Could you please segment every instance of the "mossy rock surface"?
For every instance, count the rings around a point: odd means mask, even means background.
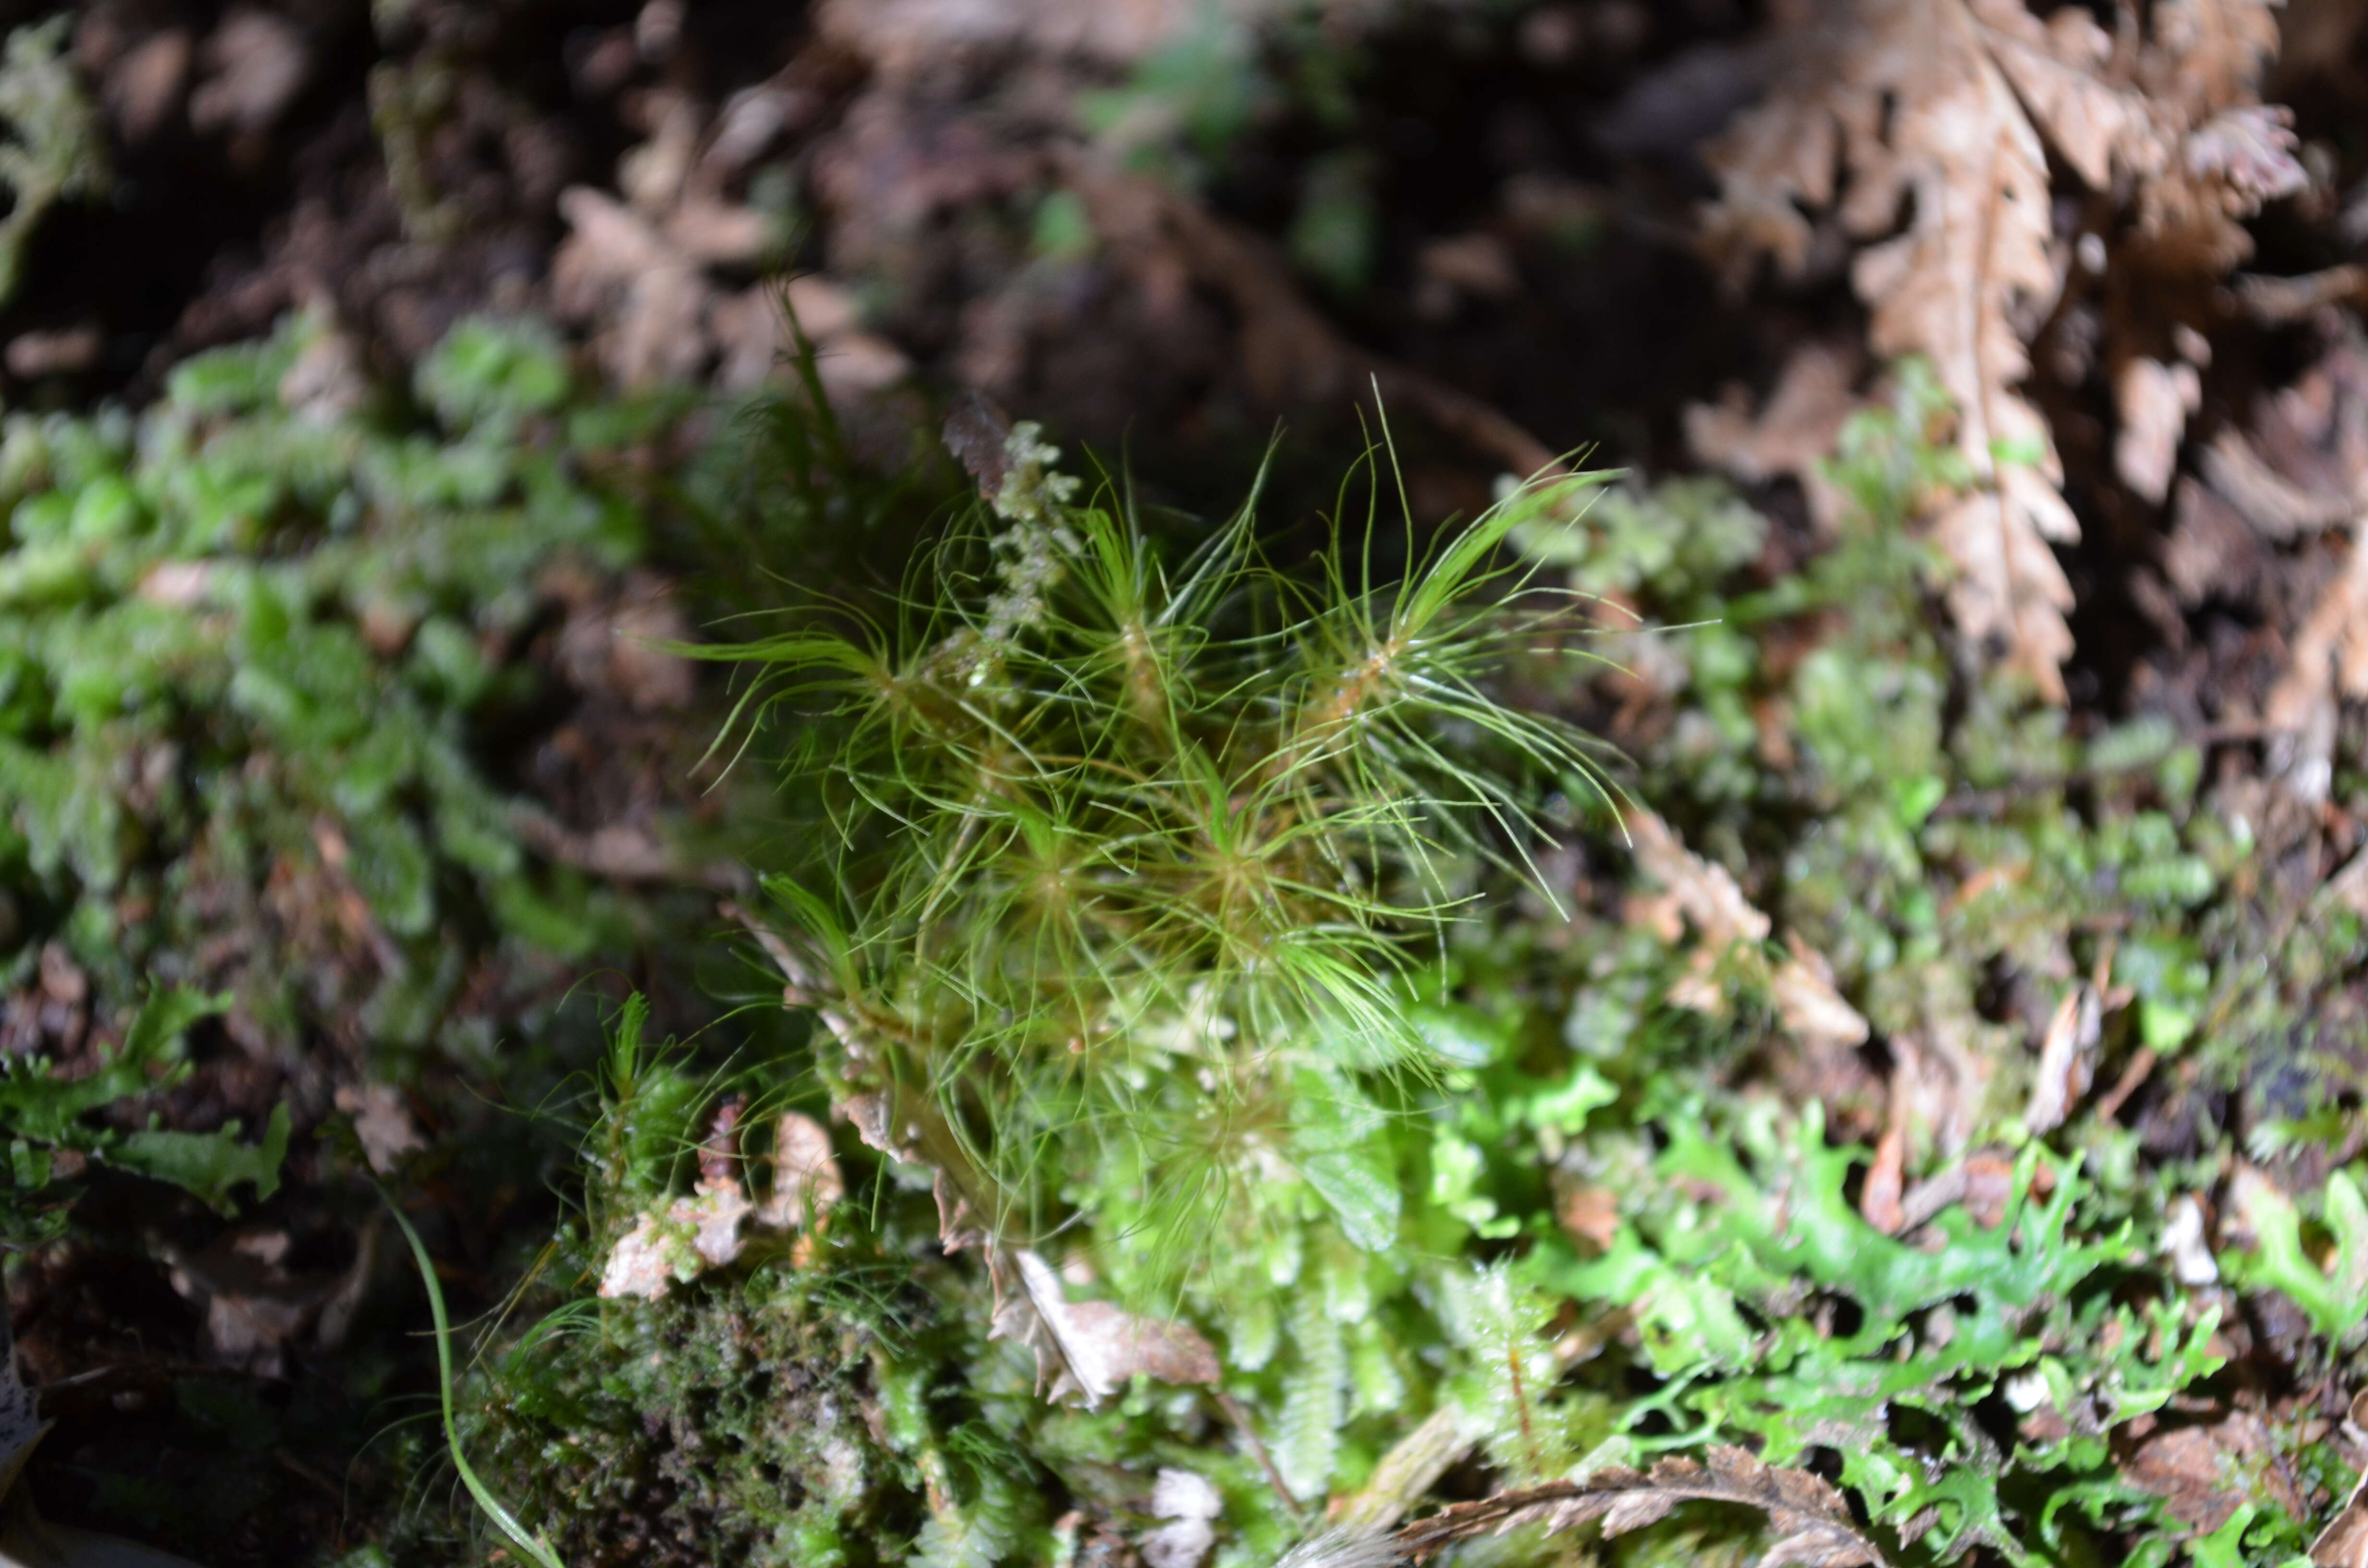
[[[512,1353],[473,1418],[475,1462],[568,1562],[585,1565],[734,1563],[794,1565],[881,1561],[875,1542],[911,1535],[909,1472],[877,1429],[876,1336],[822,1298],[813,1279],[785,1267],[768,1267],[743,1282],[699,1283],[652,1302],[604,1303],[596,1325]]]

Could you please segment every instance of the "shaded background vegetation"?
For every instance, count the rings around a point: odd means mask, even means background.
[[[1222,1494],[1221,1561],[1265,1562],[1301,1529],[1293,1502],[1395,1518],[1383,1457],[1437,1427],[1436,1499],[1724,1437],[1843,1485],[1853,1518],[1896,1555],[2284,1561],[2346,1516],[2368,1264],[2359,1196],[2367,603],[2352,533],[2368,489],[2362,201],[2368,17],[2340,0],[2073,6],[1568,3],[582,5],[97,2],[9,11],[0,451],[0,787],[11,1303],[25,1369],[57,1421],[27,1481],[46,1511],[219,1562],[474,1559],[495,1548],[444,1468],[419,1308],[367,1175],[392,1181],[479,1347],[462,1398],[478,1464],[574,1562],[1199,1560],[1153,1491],[1177,1467]],[[1302,562],[1384,412],[1412,516],[1429,530],[1569,449],[1628,477],[1525,514],[1506,554],[1599,606],[1551,635],[1618,668],[1539,654],[1494,684],[1612,743],[1615,779],[1663,825],[1618,824],[1569,783],[1536,890],[1496,883],[1423,1003],[1458,1076],[1392,1111],[1372,1159],[1408,1230],[1310,1198],[1251,1273],[1165,1303],[1211,1334],[1238,1411],[1148,1382],[1104,1414],[1048,1411],[913,1174],[831,1123],[860,1209],[822,1256],[781,1243],[646,1305],[586,1300],[632,1218],[691,1191],[719,1101],[825,1115],[808,1031],[719,904],[805,862],[812,824],[771,765],[813,744],[784,722],[725,773],[729,677],[665,648],[825,594],[881,605],[913,549],[972,501],[937,428],[962,388],[1042,424],[1073,472],[1119,474],[1144,529],[1182,555],[1264,474],[1274,558]],[[1739,1554],[1760,1528],[1746,1512],[1658,1524],[1622,1551]],[[222,998],[178,1042],[131,1036],[139,999],[173,984]],[[1941,154],[1925,115],[1972,102],[1982,159]],[[131,1151],[140,1134],[186,1133],[175,1187]],[[635,991],[652,1002],[646,1051],[618,1054],[616,1010]],[[239,1182],[279,1113],[289,1137],[277,1182]],[[1804,1248],[1816,1214],[1883,1278]],[[1078,1278],[1127,1279],[1080,1242]]]

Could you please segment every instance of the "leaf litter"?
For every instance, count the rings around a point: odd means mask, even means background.
[[[2227,639],[2211,626],[2215,598],[2256,616],[2264,676],[2226,684],[2235,703],[2201,743],[2224,766],[2250,723],[2291,738],[2288,789],[2330,810],[2337,835],[2322,863],[2341,864],[2344,733],[2362,695],[2348,680],[2351,613],[2344,569],[2354,506],[2309,456],[2327,448],[2325,423],[2283,448],[2271,415],[2229,420],[2204,392],[2213,385],[2210,344],[2108,342],[2100,405],[2115,420],[2102,450],[2036,384],[2078,335],[2102,255],[2116,278],[2130,264],[2216,278],[2252,243],[2241,224],[2262,202],[2302,193],[2303,162],[2278,115],[2258,102],[2276,41],[2274,8],[2257,5],[2158,5],[2106,39],[2077,11],[2052,17],[1998,4],[1927,6],[1914,12],[1949,43],[1924,63],[1867,62],[1864,40],[1905,37],[1911,7],[1834,7],[1824,33],[1809,32],[1787,46],[1845,67],[1807,80],[1827,108],[1793,117],[1800,147],[1823,148],[1827,170],[1768,176],[1793,179],[1809,243],[1796,252],[1804,269],[1859,251],[1852,277],[1874,313],[1876,360],[1916,347],[1929,355],[1954,407],[1920,422],[1957,460],[1920,493],[1933,539],[1954,560],[1959,627],[1977,652],[1953,663],[1895,661],[1896,647],[1851,641],[1845,597],[1787,597],[1792,567],[1849,550],[1861,493],[1839,473],[1851,420],[1885,408],[1891,383],[1860,392],[1869,360],[1851,347],[1794,356],[1755,422],[1748,392],[1688,421],[1696,454],[1759,489],[1798,483],[1817,537],[1813,547],[1776,518],[1765,566],[1744,555],[1706,614],[1648,583],[1640,596],[1665,625],[1724,620],[1717,605],[1742,600],[1735,623],[1760,664],[1744,684],[1733,681],[1731,652],[1691,632],[1649,634],[1665,657],[1633,712],[1653,767],[1674,754],[1694,759],[1665,793],[1651,794],[1661,839],[1640,834],[1634,888],[1617,854],[1578,857],[1582,879],[1634,915],[1625,959],[1586,934],[1594,967],[1566,1030],[1578,1042],[1606,1042],[1570,1085],[1517,1084],[1483,1029],[1459,1017],[1459,1059],[1499,1074],[1422,1131],[1422,1179],[1441,1208],[1488,1226],[1538,1162],[1553,1162],[1562,1227],[1591,1261],[1635,1267],[1640,1246],[1676,1253],[1683,1225],[1651,1210],[1623,1137],[1700,1108],[1663,1106],[1632,1124],[1636,1101],[1619,1098],[1668,1082],[1656,1070],[1648,1081],[1613,1013],[1629,1008],[1667,1027],[1669,1012],[1682,1016],[1654,1049],[1676,1055],[1729,1032],[1755,1039],[1767,1019],[1774,1062],[1731,1062],[1710,1082],[1713,1113],[1731,1088],[1749,1096],[1770,1086],[1755,1075],[1817,1041],[1833,1054],[1816,1080],[1830,1097],[1837,1148],[1856,1151],[1839,1169],[1815,1161],[1801,1171],[1754,1144],[1751,1173],[1787,1195],[1767,1214],[1747,1214],[1742,1186],[1700,1149],[1673,1188],[1705,1219],[1751,1233],[1746,1247],[1769,1267],[1809,1267],[1791,1248],[1815,1225],[1856,1216],[1867,1253],[1907,1272],[1914,1259],[1968,1249],[2009,1269],[2012,1254],[1983,1249],[2029,1242],[2032,1205],[2049,1206],[2076,1178],[2049,1159],[2026,1169],[2014,1142],[2034,1139],[2053,1150],[2081,1147],[2095,1160],[2087,1175],[2103,1184],[2124,1179],[2119,1139],[2143,1141],[2137,1170],[2180,1159],[2177,1196],[2153,1207],[2125,1188],[2085,1188],[2098,1213],[2127,1213],[2137,1228],[2114,1258],[2116,1304],[2143,1308],[2136,1317],[2070,1322],[2053,1317],[2003,1391],[2032,1452],[2078,1480],[2095,1502],[2089,1526],[2125,1533],[2141,1528],[2135,1504],[2109,1491],[2149,1474],[2170,1478],[2167,1496],[2187,1531],[2257,1529],[2344,1495],[2334,1471],[2308,1471],[2291,1489],[2258,1489],[2225,1512],[2189,1506],[2203,1491],[2266,1477],[2298,1419],[2285,1409],[2226,1409],[2228,1385],[2192,1370],[2198,1312],[2226,1310],[2221,1349],[2243,1357],[2254,1342],[2242,1312],[2272,1322],[2281,1310],[2341,1322],[2340,1295],[2355,1265],[2343,1185],[2278,1141],[2322,1112],[2276,1097],[2284,1059],[2260,1048],[2262,1072],[2228,1079],[2211,1043],[2251,1006],[2228,980],[2200,993],[2181,971],[2190,939],[2216,944],[2240,895],[2181,893],[2205,876],[2241,884],[2248,871],[2212,846],[2211,811],[2194,811],[2174,758],[2203,729],[2181,719],[2168,754],[2137,727],[2100,734],[2098,714],[2078,701],[2068,730],[1997,715],[1984,672],[1998,663],[2057,698],[2072,697],[2082,654],[2069,641],[2068,592],[2079,574],[2050,574],[2080,483],[2115,483],[2147,504],[2175,496],[2183,534],[2192,494],[2217,506],[2222,525],[2176,578],[2167,641],[2189,634],[2192,652],[2226,659]],[[1079,1250],[986,1247],[980,1208],[947,1176],[950,1164],[892,1134],[888,1107],[855,1119],[909,1198],[913,1171],[931,1172],[928,1233],[946,1251],[976,1244],[997,1255],[985,1270],[1012,1314],[1010,1340],[1039,1381],[1102,1408],[1042,1418],[1110,1420],[1133,1373],[1179,1368],[1178,1393],[1198,1398],[1199,1372],[1288,1381],[1248,1395],[1252,1422],[1288,1426],[1290,1474],[1331,1474],[1313,1455],[1327,1412],[1337,1423],[1363,1423],[1357,1443],[1390,1424],[1415,1420],[1429,1396],[1428,1373],[1393,1375],[1363,1324],[1377,1321],[1365,1297],[1377,1288],[1324,1249],[1340,1239],[1313,1230],[1257,1266],[1292,1289],[1322,1291],[1341,1335],[1336,1341],[1311,1317],[1258,1326],[1258,1300],[1235,1315],[1178,1306],[1173,1318],[1122,1310],[1130,1286]],[[700,142],[728,141],[723,119],[653,112],[614,193],[580,186],[578,238],[605,223],[617,245],[607,258],[578,256],[579,316],[614,368],[638,373],[736,374],[723,369],[733,344],[756,340],[724,307],[746,297],[745,211],[700,210],[681,194]],[[819,1121],[775,1132],[771,1190],[745,1179],[744,1166],[702,1159],[688,1199],[655,1195],[622,1217],[645,1252],[627,1306],[662,1324],[707,1323],[729,1290],[771,1289],[774,1274],[747,1263],[794,1258],[804,1270],[847,1240],[848,1221],[822,1224],[846,1187]],[[1738,1358],[1702,1376],[1766,1392],[1768,1367],[1752,1364],[1748,1335],[1722,1340],[1719,1290],[1744,1304],[1734,1322],[1754,1333],[1812,1332],[1786,1350],[1833,1373],[1816,1418],[1827,1431],[1873,1432],[1854,1379],[1882,1380],[1889,1346],[1848,1349],[1851,1286],[1754,1296],[1761,1281],[1700,1263],[1691,1290],[1679,1269],[1657,1274],[1622,1312],[1641,1304],[1644,1326],[1612,1329],[1612,1358],[1635,1369],[1671,1346],[1678,1310],[1695,1311],[1694,1332]],[[1913,1555],[1930,1530],[2005,1552],[2005,1519],[1966,1517],[1997,1494],[1992,1481],[2003,1462],[1972,1428],[1909,1445],[1925,1468],[1863,1471],[1840,1482]],[[1877,1561],[1851,1556],[1831,1482],[1726,1449],[1702,1450],[1706,1470],[1666,1476],[1642,1462],[1588,1476],[1635,1478],[1639,1498],[1756,1492],[1794,1561]],[[1298,281],[1255,244],[1202,246],[1191,267],[1197,210],[1188,199],[1133,239],[1126,264],[1147,293],[1171,284],[1180,257],[1188,293],[1227,294],[1245,318],[1293,328]],[[929,1424],[897,1426],[897,1452],[927,1478],[939,1560],[980,1562],[1031,1550],[1027,1512],[968,1470],[947,1432]],[[1179,1528],[1173,1551],[1195,1561],[1256,1514],[1224,1461],[1241,1456],[1196,1448],[1206,1488],[1227,1502],[1210,1513],[1205,1494],[1142,1454],[1126,1467],[1151,1487],[1151,1502],[1093,1504],[1086,1529],[1144,1516]],[[1904,1392],[1884,1382],[1893,1410],[1980,1397],[1976,1381],[1934,1371],[1995,1303],[1934,1302],[1902,1317],[1898,1342],[1917,1377],[1934,1379]],[[1545,1394],[1524,1384],[1518,1338],[1506,1341],[1505,1440],[1487,1460],[1500,1477],[1541,1465],[1522,1445],[1564,1458],[1551,1433],[1573,1405],[1583,1405],[1582,1379]],[[1763,819],[1736,807],[1737,744],[1755,745],[1794,783],[1811,780],[1785,809],[1827,825],[1789,862],[1773,853]],[[1267,363],[1270,384],[1302,392],[1376,363],[1320,312],[1305,312],[1317,330],[1288,333]],[[1867,676],[1850,699],[1878,709],[1888,733],[1858,738],[1876,756],[1871,785],[1836,740],[1838,719],[1816,685],[1837,661]],[[1032,36],[1026,25],[989,42],[1127,67],[1172,37],[1156,25],[1122,47],[1079,44],[1057,8]],[[1941,671],[1952,756],[1939,763],[1914,756],[1913,688],[1883,684],[1898,663]],[[2243,1105],[2259,1160],[2214,1168],[2211,1124],[2192,1108],[2209,1094]],[[1754,1425],[1753,1395],[1693,1407],[1720,1430],[1773,1446],[1792,1433]],[[805,291],[817,339],[835,338],[862,313],[837,284]],[[2128,1389],[2157,1376],[2187,1390],[2167,1432],[2123,1401]],[[1503,1001],[1488,958],[1466,955],[1456,1006]],[[1830,845],[1861,878],[1855,911],[1822,896]],[[393,1119],[358,1102],[378,1130],[371,1166],[404,1158],[410,1140]],[[2119,834],[2133,813],[2171,818],[2171,841],[2091,843]],[[1930,112],[1872,118],[1864,112],[1866,82]],[[2171,1300],[2146,1258],[2193,1298],[2184,1323],[2147,1315]],[[883,1369],[869,1406],[883,1432],[903,1407]],[[1646,1516],[1675,1504],[1605,1505],[1603,1522],[1650,1528]],[[2047,815],[2063,797],[2089,815],[2077,831],[2048,836]],[[2120,204],[2120,223],[2084,233],[2086,196]],[[1531,1504],[1578,1504],[1511,1486],[1497,1501],[1508,1519]],[[1620,29],[1595,8],[1565,30],[1591,41]],[[2340,287],[2319,287],[2284,324],[2344,301]],[[1088,1471],[1055,1456],[1059,1486],[1087,1496]],[[633,46],[658,58],[669,35],[656,21],[634,30]],[[1975,156],[1950,165],[1936,154],[1948,134],[1968,135]],[[1564,1312],[1593,1313],[1611,1295],[1556,1296]],[[2098,956],[2096,922],[2132,937],[2119,951]],[[860,1033],[860,1019],[836,1001],[829,1028]],[[892,75],[887,44],[853,44]],[[1455,305],[1507,301],[1497,282]],[[2112,1454],[2101,1460],[2076,1447],[2112,1435]],[[2109,744],[2137,748],[2141,763],[2105,759]],[[991,1303],[970,1299],[974,1328],[996,1315]],[[1508,441],[1483,449],[1534,456],[1537,445]],[[1554,1328],[1600,1347],[1591,1324]],[[1892,199],[1885,222],[1852,210]],[[1744,597],[1774,585],[1773,609]],[[2080,1245],[2104,1236],[2110,1222],[2079,1233]],[[1058,1456],[1053,1426],[1031,1429]]]

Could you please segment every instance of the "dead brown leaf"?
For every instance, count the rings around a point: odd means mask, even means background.
[[[2242,431],[2230,429],[2222,431],[2203,451],[2198,464],[2206,482],[2263,538],[2282,543],[2321,532],[2350,519],[2358,504],[2349,488],[2312,483],[2311,477],[2294,477],[2271,462]]]
[[[1639,868],[1665,892],[1707,947],[1722,950],[1736,944],[1762,942],[1770,936],[1773,923],[1747,899],[1726,869],[1704,860],[1687,848],[1658,815],[1640,811],[1627,814],[1626,826]]]
[[[759,1223],[784,1231],[819,1222],[845,1195],[845,1181],[833,1152],[828,1131],[812,1118],[795,1112],[782,1114],[776,1125],[771,1192],[755,1212]]]
[[[798,1112],[784,1113],[776,1125],[770,1192],[761,1205],[752,1201],[740,1175],[739,1106],[735,1098],[718,1108],[713,1130],[700,1152],[701,1175],[692,1195],[641,1215],[609,1252],[598,1293],[604,1298],[661,1298],[677,1283],[686,1283],[711,1269],[730,1267],[744,1252],[743,1224],[751,1221],[760,1230],[780,1233],[819,1226],[845,1191],[826,1129]]]
[[[2194,366],[2184,363],[2169,365],[2141,356],[2128,360],[2115,384],[2120,426],[2115,437],[2114,458],[2116,473],[2134,493],[2157,505],[2168,497],[2186,420],[2201,407],[2201,378]]]
[[[740,288],[728,288],[712,270],[757,265],[777,238],[774,221],[751,206],[721,197],[716,183],[732,166],[700,156],[705,113],[688,97],[669,94],[653,113],[655,131],[620,162],[619,183],[624,200],[583,185],[562,191],[558,203],[571,231],[552,258],[552,305],[563,318],[592,325],[595,350],[610,378],[629,387],[694,379],[713,363],[718,382],[730,391],[748,391],[779,373],[794,346],[783,302],[816,351],[818,373],[833,396],[861,398],[901,381],[910,371],[909,360],[887,340],[863,330],[853,297],[834,281],[813,276]]]
[[[51,375],[79,372],[96,364],[104,347],[104,335],[95,324],[86,323],[57,329],[28,331],[10,339],[0,360],[11,375],[29,381]]]
[[[390,1175],[405,1155],[427,1147],[399,1090],[384,1083],[338,1086],[334,1096],[336,1107],[354,1117],[354,1129],[371,1170],[381,1176]]]
[[[1058,1275],[1042,1256],[1028,1248],[1003,1247],[990,1253],[990,1265],[997,1293],[990,1338],[1010,1338],[1030,1346],[1037,1358],[1039,1388],[1055,1403],[1074,1394],[1090,1410],[1121,1391],[1137,1373],[1168,1383],[1216,1383],[1222,1371],[1212,1346],[1190,1324],[1133,1315],[1104,1301],[1068,1301]]]
[[[309,80],[313,67],[310,50],[296,25],[281,15],[243,6],[231,12],[207,39],[199,51],[207,72],[189,97],[190,122],[202,133],[228,130],[257,134],[275,124]]]
[[[158,32],[126,51],[107,71],[102,96],[126,142],[136,146],[154,135],[179,104],[188,78],[195,51],[189,31],[176,28]]]
[[[1840,995],[1829,963],[1822,955],[1810,949],[1795,931],[1787,931],[1782,940],[1790,957],[1777,963],[1770,978],[1770,994],[1781,1020],[1794,1037],[1817,1047],[1854,1047],[1864,1042],[1871,1032],[1865,1018]]]
[[[1620,1219],[1617,1195],[1606,1187],[1591,1186],[1573,1188],[1559,1194],[1555,1207],[1556,1217],[1563,1229],[1573,1236],[1589,1243],[1600,1251],[1608,1251],[1616,1238]]]
[[[1658,816],[1639,810],[1627,814],[1626,824],[1640,870],[1661,888],[1666,903],[1645,901],[1631,913],[1673,940],[1671,923],[1680,914],[1700,940],[1691,967],[1667,993],[1670,1003],[1712,1016],[1723,1016],[1727,1005],[1719,966],[1735,960],[1758,970],[1785,1029],[1806,1043],[1855,1045],[1868,1038],[1866,1020],[1839,995],[1823,959],[1788,934],[1791,957],[1772,963],[1759,949],[1772,931],[1772,922],[1746,898],[1729,872],[1691,852]]]
[[[1942,1210],[1961,1205],[1977,1225],[1991,1230],[2002,1221],[2015,1196],[2012,1161],[1996,1149],[1976,1150],[1911,1187],[1901,1197],[1902,1233],[1912,1233]]]
[[[1886,1234],[1896,1234],[1906,1226],[1906,1214],[1902,1204],[1906,1140],[1904,1131],[1896,1124],[1886,1131],[1878,1143],[1861,1191],[1858,1209],[1869,1224]]]
[[[1510,252],[1497,236],[1483,230],[1428,242],[1416,256],[1417,282],[1413,304],[1417,313],[1427,320],[1445,320],[1452,316],[1466,299],[1502,300],[1519,293],[1520,279]]]
[[[2292,641],[2289,668],[2271,693],[2263,715],[2265,722],[2285,738],[2271,758],[2283,768],[2289,790],[2305,803],[2325,800],[2332,784],[2339,699],[2368,699],[2368,549],[2354,541],[2340,574],[2329,583]]]
[[[666,1295],[673,1283],[686,1283],[710,1269],[730,1266],[743,1250],[739,1227],[753,1207],[737,1179],[702,1177],[692,1196],[671,1200],[662,1210],[643,1214],[611,1248],[597,1294],[605,1299],[637,1297],[655,1300]]]
[[[1858,373],[1860,356],[1848,345],[1810,341],[1795,350],[1787,360],[1765,405],[1755,417],[1741,389],[1716,403],[1690,403],[1682,413],[1689,450],[1699,460],[1746,483],[1758,483],[1781,476],[1792,476],[1802,485],[1815,525],[1828,537],[1838,528],[1847,507],[1842,493],[1825,477],[1824,462],[1833,452],[1843,424],[1859,403],[1852,388]]]
[[[2330,305],[2357,304],[2368,300],[2368,268],[2355,263],[2347,263],[2312,273],[2291,277],[2251,275],[2237,278],[2234,287],[2239,303],[2252,319],[2265,325],[2287,325],[2301,322]]]
[[[2135,186],[2140,232],[2160,264],[2214,276],[2250,252],[2238,220],[2302,179],[2290,131],[2257,100],[2257,81],[2276,34],[2266,3],[2207,0],[2157,6],[2153,30],[2140,40],[2139,87],[2115,76],[2113,41],[2082,6],[2063,6],[2044,23],[2019,0],[1856,0],[1842,7],[1815,8],[1782,87],[1706,150],[1723,187],[1707,224],[1713,244],[1740,256],[1768,254],[1796,273],[1810,254],[1809,213],[1831,210],[1843,233],[1866,244],[1851,269],[1855,289],[1871,308],[1870,343],[1879,355],[1926,355],[1958,408],[1957,447],[1976,482],[1934,520],[1934,537],[1959,571],[1948,596],[1956,622],[2053,701],[2063,702],[2071,590],[2052,548],[2078,539],[2046,423],[2017,390],[2031,368],[2025,343],[2057,299],[2067,261],[2053,235],[2046,144],[2094,190]],[[2140,385],[2123,395],[2149,422],[2128,443],[2127,469],[2147,487],[2167,485],[2178,437],[2157,388]]]
[[[2256,1488],[2270,1494],[2293,1516],[2305,1510],[2279,1456],[2271,1434],[2258,1416],[2240,1410],[2210,1426],[2185,1426],[2155,1433],[2142,1442],[2123,1467],[2123,1474],[2132,1484],[2163,1498],[2169,1513],[2198,1533],[2207,1533],[2219,1528]]]
[[[2041,1057],[2023,1119],[2027,1131],[2041,1135],[2061,1126],[2091,1083],[2097,1048],[2101,1036],[2102,1003],[2094,988],[2083,983],[2066,993],[2054,1014],[2042,1043]]]
[[[621,386],[641,387],[663,381],[692,379],[703,366],[711,347],[704,330],[708,289],[694,260],[674,250],[652,223],[612,197],[587,186],[563,192],[559,204],[572,232],[554,256],[552,271],[554,305],[564,317],[604,322],[597,346],[605,369]]]

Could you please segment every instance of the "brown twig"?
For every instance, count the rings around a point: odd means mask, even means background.
[[[2103,1122],[2112,1121],[2127,1100],[2143,1084],[2157,1064],[2158,1058],[2152,1046],[2140,1046],[2111,1089],[2097,1103],[2095,1109],[2098,1119]]]
[[[1221,1387],[1212,1386],[1211,1391],[1215,1400],[1242,1436],[1272,1490],[1295,1518],[1305,1518],[1305,1506],[1290,1491],[1246,1409],[1229,1393]]]
[[[1608,1537],[1657,1522],[1683,1502],[1706,1501],[1742,1505],[1766,1513],[1779,1539],[1759,1559],[1759,1568],[1789,1563],[1804,1568],[1885,1568],[1886,1561],[1875,1544],[1859,1530],[1839,1494],[1827,1483],[1806,1471],[1769,1466],[1740,1448],[1713,1447],[1702,1459],[1665,1458],[1648,1472],[1616,1467],[1450,1507],[1399,1529],[1392,1540],[1401,1558],[1417,1562],[1460,1540],[1527,1524],[1542,1524],[1550,1533],[1600,1519]]]

